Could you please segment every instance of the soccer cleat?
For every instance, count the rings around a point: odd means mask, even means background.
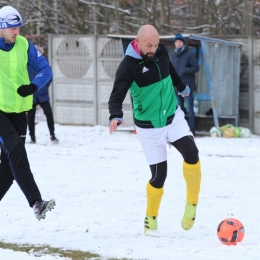
[[[36,143],[36,139],[35,136],[31,136],[31,142],[29,143],[34,144]]]
[[[50,138],[53,143],[58,143],[59,141],[58,137],[57,139],[56,136],[54,134],[50,136],[52,137]]]
[[[56,205],[55,200],[52,200],[48,201],[36,201],[36,202],[33,206],[33,210],[35,215],[38,220],[43,219],[45,218],[47,210],[48,211],[50,211],[55,208],[53,207]]]
[[[147,232],[147,231],[151,230],[155,231],[153,230],[157,230],[157,217],[155,216],[151,217],[153,216],[149,216],[147,214],[144,220],[144,234],[148,233]]]
[[[184,215],[181,222],[182,226],[182,227],[184,230],[188,230],[192,228],[194,224],[195,220],[196,212],[197,205],[193,204],[191,204],[187,202],[185,206],[185,210]]]

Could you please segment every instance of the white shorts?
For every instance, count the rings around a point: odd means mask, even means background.
[[[189,135],[193,136],[192,132],[191,132],[187,122],[185,118],[185,114],[184,113],[179,106],[178,106],[173,119],[172,123],[164,127],[160,128],[141,128],[135,125],[137,134],[147,161],[149,165],[156,164],[167,160],[167,156],[166,145],[167,143],[171,143],[185,136]]]

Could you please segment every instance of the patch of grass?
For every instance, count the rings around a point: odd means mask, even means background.
[[[85,260],[89,259],[94,260],[102,260],[102,258],[100,255],[89,252],[86,252],[78,250],[63,250],[65,249],[51,247],[47,245],[38,246],[27,244],[21,244],[9,243],[1,242],[0,240],[0,248],[4,249],[8,249],[19,252],[25,252],[29,254],[34,254],[35,256],[50,255],[64,257],[69,258],[73,260]],[[129,260],[131,259],[123,258],[119,259],[117,258],[111,258],[108,260]]]

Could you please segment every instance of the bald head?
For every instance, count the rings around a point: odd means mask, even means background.
[[[157,38],[159,41],[159,34],[155,27],[154,27],[151,25],[143,25],[143,26],[139,28],[137,35],[137,38],[141,39],[148,38]]]
[[[143,58],[148,61],[153,61],[155,54],[159,44],[159,34],[155,27],[154,27],[151,25],[143,25],[138,31],[136,39],[135,39],[139,50]]]

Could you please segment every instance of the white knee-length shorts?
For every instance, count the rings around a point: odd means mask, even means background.
[[[164,127],[160,128],[141,128],[135,125],[137,134],[147,161],[149,165],[156,164],[167,160],[167,154],[166,147],[167,143],[171,143],[185,136],[189,135],[193,136],[192,132],[191,132],[187,122],[185,118],[185,115],[178,105],[172,123]]]

